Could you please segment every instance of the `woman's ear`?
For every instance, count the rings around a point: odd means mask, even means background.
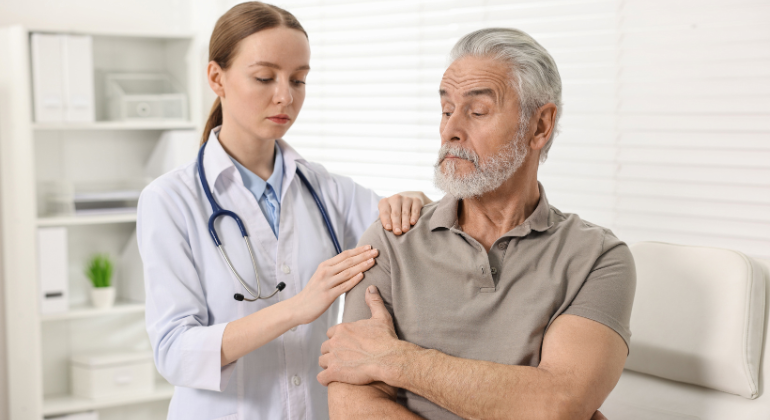
[[[207,68],[207,80],[209,85],[212,90],[218,97],[223,98],[225,97],[225,93],[223,85],[222,80],[224,73],[223,69],[214,61],[209,61]]]
[[[540,150],[545,146],[555,128],[556,115],[558,111],[556,105],[552,103],[548,103],[537,109],[535,113],[536,125],[534,135],[530,142],[530,147],[535,150]]]

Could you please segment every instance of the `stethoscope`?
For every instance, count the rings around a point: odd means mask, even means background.
[[[243,223],[236,213],[221,208],[212,195],[208,185],[203,165],[204,150],[207,142],[199,150],[197,161],[198,172],[204,192],[212,208],[212,214],[207,222],[210,235],[214,243],[226,264],[246,291],[251,295],[252,300],[239,293],[234,294],[234,300],[253,302],[260,299],[269,299],[285,288],[285,283],[281,281],[269,296],[261,296],[261,284],[257,269],[256,261]],[[214,225],[215,220],[221,216],[227,216],[233,218],[238,226],[249,252],[257,284],[256,294],[237,273],[222,246]],[[341,253],[341,248],[328,216],[326,209],[313,187],[299,169],[297,164],[296,174],[311,193],[325,223],[337,254]]]

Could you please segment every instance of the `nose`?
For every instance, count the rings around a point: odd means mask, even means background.
[[[291,87],[288,79],[276,84],[276,89],[274,93],[273,100],[276,105],[283,105],[285,106],[291,104],[293,101],[293,97],[291,91]]]
[[[440,128],[440,132],[442,144],[453,141],[463,141],[467,138],[462,122],[462,115],[459,113],[453,113],[447,118],[443,118]]]

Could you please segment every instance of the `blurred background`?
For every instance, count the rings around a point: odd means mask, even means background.
[[[304,157],[386,195],[405,190],[422,190],[435,199],[442,195],[431,183],[438,146],[440,111],[437,90],[451,46],[465,33],[484,27],[515,27],[528,32],[555,57],[564,85],[561,130],[539,175],[553,206],[610,229],[625,242],[658,241],[734,249],[756,257],[770,258],[770,4],[767,0],[490,0],[473,2],[449,0],[298,0],[273,2],[296,15],[309,34],[312,54],[305,107],[286,138]],[[172,390],[156,376],[152,392],[126,397],[85,398],[73,383],[73,364],[100,365],[101,359],[76,360],[76,354],[130,349],[138,364],[147,348],[134,230],[136,193],[154,177],[194,156],[202,125],[214,98],[204,80],[209,35],[218,17],[238,2],[221,0],[0,0],[0,221],[2,268],[0,327],[0,419],[35,419],[84,413],[104,419],[163,418]],[[100,310],[89,297],[84,265],[95,252],[111,254],[115,263],[116,303]],[[64,273],[63,307],[48,306],[40,292],[49,256]],[[86,95],[61,108],[42,90],[51,71],[71,76],[67,89]],[[70,66],[82,66],[91,77],[84,82],[45,61],[50,54],[70,56]],[[135,105],[132,94],[164,95],[164,105]]]

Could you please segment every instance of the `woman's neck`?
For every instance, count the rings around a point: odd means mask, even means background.
[[[231,122],[225,121],[222,125],[218,138],[222,146],[228,154],[246,168],[264,180],[266,180],[272,175],[274,167],[275,151],[275,140],[271,139],[267,140],[255,137],[236,124]]]

